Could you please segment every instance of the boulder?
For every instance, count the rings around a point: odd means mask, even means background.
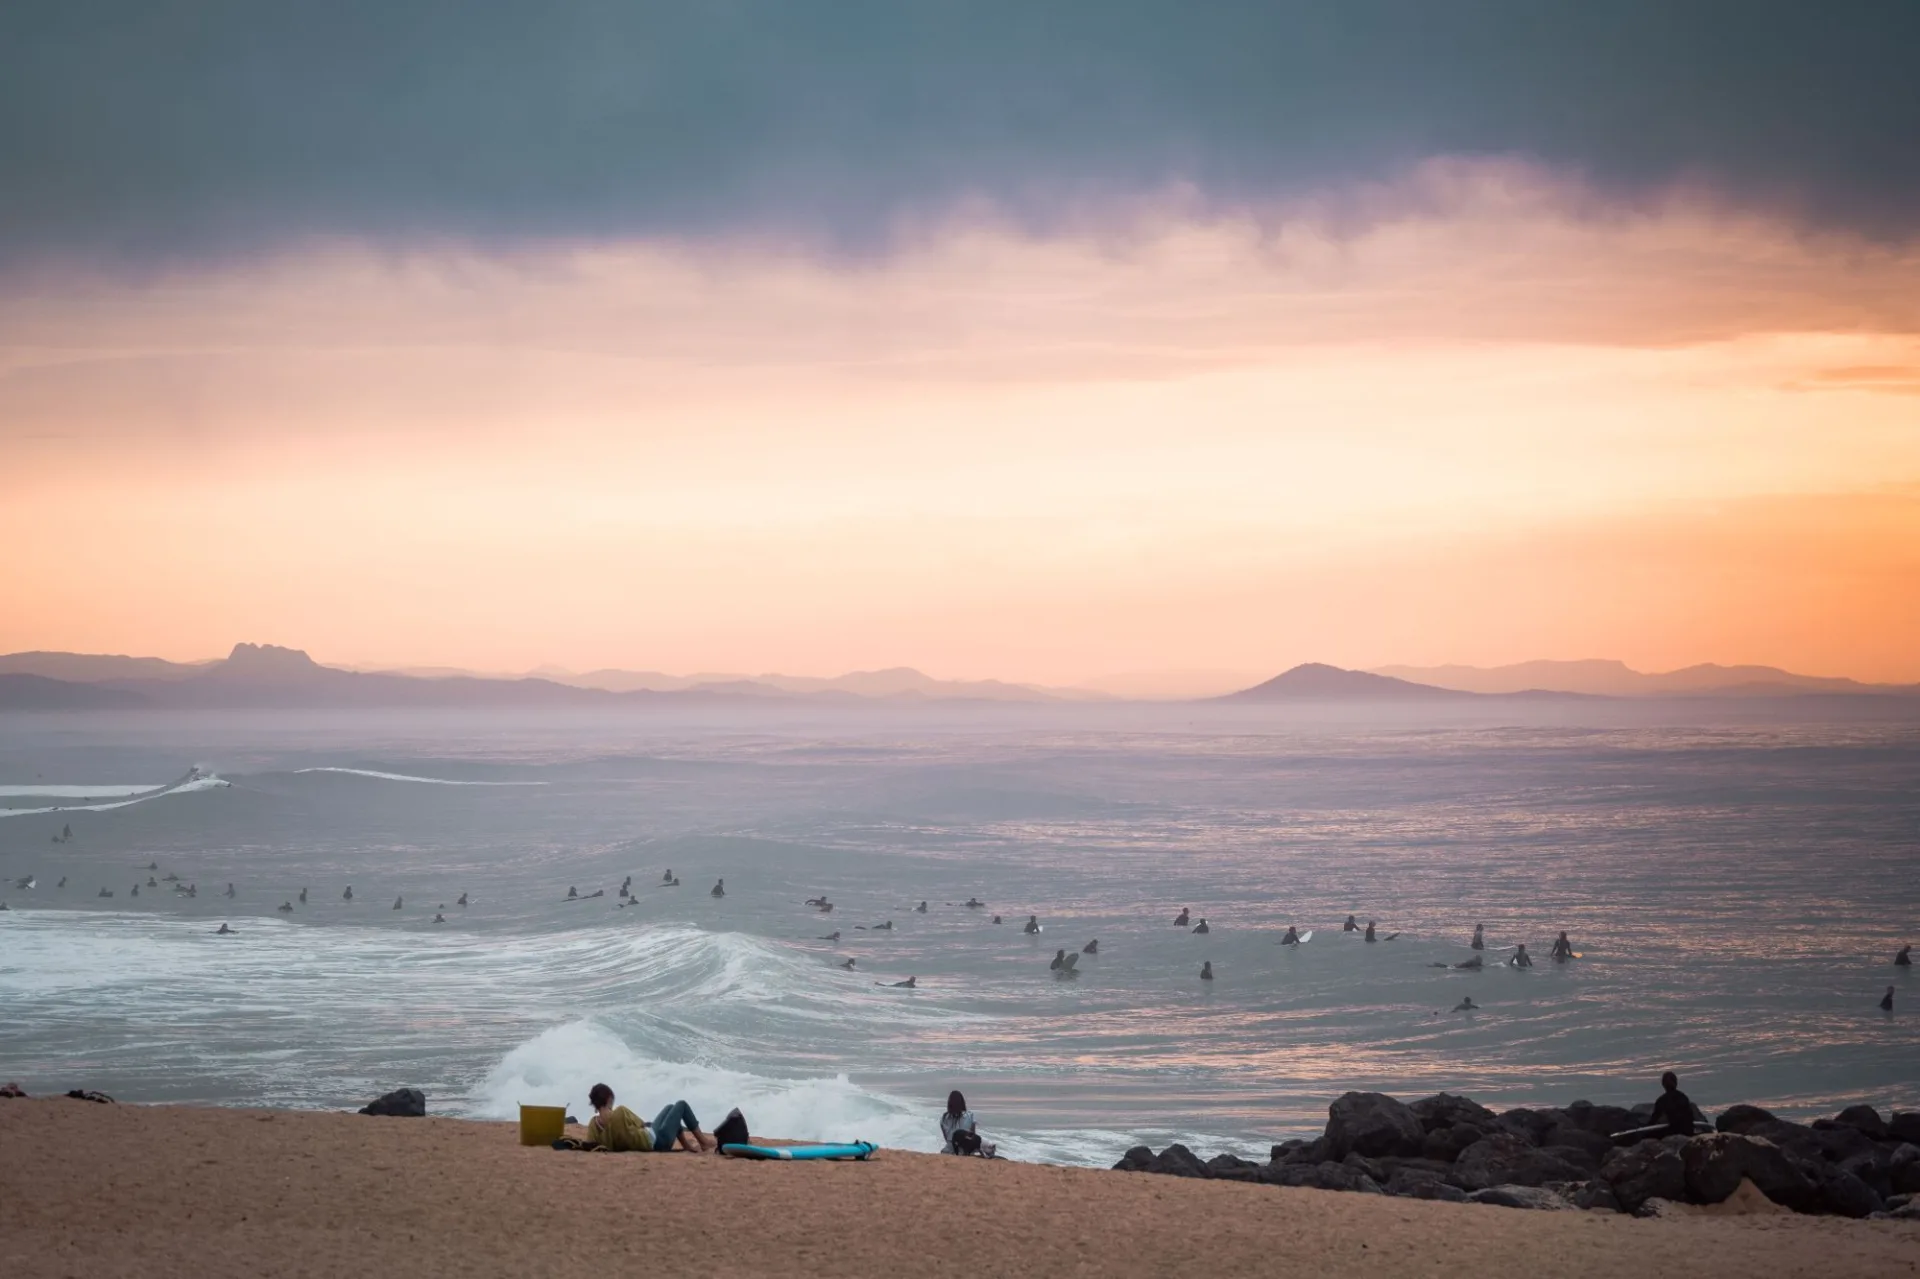
[[[1677,1201],[1686,1198],[1686,1168],[1674,1145],[1680,1144],[1676,1139],[1672,1145],[1662,1141],[1646,1141],[1614,1150],[1602,1164],[1600,1176],[1613,1190],[1622,1211],[1638,1214],[1645,1202],[1655,1199]]]
[[[1222,1153],[1206,1161],[1204,1166],[1212,1178],[1232,1180],[1254,1180],[1265,1165],[1227,1153]]]
[[[1741,1103],[1730,1107],[1722,1113],[1716,1123],[1716,1131],[1743,1134],[1748,1134],[1754,1125],[1775,1122],[1776,1118],[1773,1114],[1759,1107]]]
[[[1871,1105],[1858,1104],[1844,1108],[1832,1122],[1836,1124],[1854,1128],[1872,1140],[1878,1142],[1888,1140],[1890,1135],[1887,1123]]]
[[[1909,1202],[1897,1208],[1887,1209],[1885,1214],[1889,1219],[1909,1221],[1920,1221],[1920,1202]]]
[[[1474,1191],[1467,1196],[1469,1202],[1513,1208],[1541,1210],[1570,1210],[1574,1206],[1559,1195],[1545,1188],[1517,1185],[1498,1185]]]
[[[1765,1139],[1733,1133],[1713,1133],[1689,1138],[1681,1148],[1687,1194],[1694,1203],[1712,1204],[1722,1202],[1737,1190],[1742,1179],[1748,1179],[1770,1199],[1801,1211],[1811,1208],[1815,1186],[1786,1152]]]
[[[1592,1157],[1595,1166],[1611,1152],[1615,1144],[1611,1136],[1564,1124],[1551,1130],[1542,1143],[1543,1148],[1570,1148],[1579,1150]]]
[[[1349,1153],[1340,1163],[1361,1173],[1378,1183],[1383,1183],[1388,1179],[1389,1173],[1380,1162],[1355,1153]]]
[[[1195,1178],[1205,1178],[1210,1175],[1208,1167],[1188,1148],[1179,1143],[1174,1143],[1157,1155],[1146,1170],[1158,1174]]]
[[[1906,1195],[1920,1193],[1920,1147],[1906,1142],[1894,1147],[1888,1157],[1889,1179],[1890,1188],[1894,1195]]]
[[[1506,1133],[1495,1133],[1463,1151],[1454,1166],[1452,1181],[1470,1190],[1502,1185],[1540,1186],[1549,1181],[1572,1181],[1586,1179],[1598,1166],[1598,1162],[1588,1159],[1583,1152],[1571,1152],[1583,1160],[1578,1164],[1564,1157],[1561,1152],[1535,1149],[1519,1138]]]
[[[1261,1172],[1260,1180],[1266,1184],[1348,1192],[1382,1193],[1380,1185],[1364,1173],[1341,1163],[1326,1162],[1314,1165],[1293,1164],[1269,1165]]]
[[[1419,1121],[1408,1107],[1390,1096],[1378,1093],[1347,1092],[1331,1104],[1325,1135],[1332,1159],[1341,1159],[1351,1152],[1370,1157],[1393,1155],[1415,1155],[1421,1153],[1425,1133]]]
[[[1428,1133],[1466,1122],[1483,1130],[1490,1130],[1497,1126],[1497,1118],[1494,1112],[1468,1098],[1443,1092],[1434,1096],[1412,1102],[1408,1107]]]
[[[1559,1195],[1577,1209],[1621,1212],[1618,1199],[1609,1183],[1597,1177],[1586,1181],[1548,1183],[1544,1188]]]
[[[1842,1160],[1836,1166],[1860,1179],[1882,1199],[1896,1192],[1892,1183],[1891,1149],[1881,1146],[1873,1151]]]
[[[1836,1166],[1828,1166],[1820,1170],[1820,1178],[1817,1190],[1817,1207],[1833,1214],[1853,1218],[1862,1218],[1883,1210],[1883,1202],[1875,1192],[1856,1176]]]
[[[1391,1196],[1452,1202],[1464,1202],[1467,1197],[1466,1192],[1446,1182],[1437,1175],[1416,1168],[1399,1168],[1393,1172],[1383,1187],[1384,1192]]]
[[[1635,1126],[1635,1114],[1626,1108],[1612,1105],[1597,1105],[1585,1100],[1578,1100],[1565,1108],[1563,1128],[1570,1127],[1604,1138],[1611,1138],[1612,1134]],[[1569,1141],[1558,1144],[1574,1144]]]
[[[1284,1160],[1293,1152],[1307,1145],[1307,1141],[1296,1138],[1273,1145],[1270,1149],[1270,1162],[1280,1162]]]
[[[1274,1161],[1292,1165],[1311,1164],[1333,1161],[1332,1144],[1324,1136],[1309,1142],[1290,1142],[1275,1151],[1284,1150],[1284,1154],[1276,1153]]]
[[[1538,1146],[1543,1144],[1548,1133],[1560,1124],[1562,1116],[1558,1111],[1517,1108],[1501,1113],[1498,1117],[1498,1129],[1519,1138],[1531,1145]]]
[[[359,1114],[404,1117],[424,1117],[426,1113],[426,1098],[423,1091],[412,1088],[401,1088],[380,1097],[361,1109]]]
[[[1137,1146],[1129,1149],[1112,1168],[1118,1171],[1151,1171],[1155,1153],[1147,1146]]]
[[[1810,1129],[1826,1159],[1836,1162],[1872,1151],[1875,1144],[1872,1138],[1852,1125],[1824,1119],[1814,1121]]]
[[[1895,1111],[1888,1122],[1889,1135],[1891,1139],[1920,1146],[1920,1111]]]
[[[1493,1127],[1483,1127],[1469,1123],[1462,1123],[1447,1127],[1438,1128],[1428,1132],[1423,1140],[1420,1153],[1423,1157],[1451,1164],[1465,1150],[1498,1129]]]
[[[1748,1125],[1745,1135],[1763,1138],[1802,1159],[1817,1162],[1837,1162],[1854,1156],[1873,1152],[1875,1144],[1857,1129],[1823,1120],[1813,1127],[1776,1119]]]

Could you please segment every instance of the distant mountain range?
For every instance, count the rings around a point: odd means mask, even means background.
[[[321,665],[301,650],[242,642],[225,659],[178,664],[154,658],[41,652],[0,655],[0,710],[426,707],[529,708],[788,702],[852,705],[977,702],[1058,703],[1106,700],[1104,694],[1001,682],[939,680],[907,667],[832,677],[676,675],[603,669],[582,674],[550,669],[525,676],[486,676],[451,670],[355,671]],[[1643,674],[1614,661],[1542,662],[1486,669],[1470,667],[1389,667],[1367,672],[1308,662],[1254,686],[1207,700],[1218,703],[1457,703],[1481,698],[1898,696],[1920,698],[1920,685],[1871,685],[1849,680],[1801,676],[1768,667],[1698,666],[1663,674]]]
[[[1375,668],[1378,675],[1461,692],[1496,694],[1548,691],[1610,697],[1791,696],[1815,693],[1840,694],[1920,695],[1920,685],[1870,684],[1843,678],[1806,676],[1768,666],[1702,664],[1664,673],[1643,673],[1614,660],[1538,661],[1487,668],[1459,665],[1426,667],[1390,666]]]
[[[578,707],[647,703],[722,703],[776,700],[826,703],[1033,702],[1097,699],[1101,695],[992,681],[942,681],[908,668],[853,673],[833,679],[779,676],[671,676],[655,673],[606,670],[580,675],[560,671],[524,676],[482,676],[454,670],[356,671],[320,665],[299,649],[241,643],[223,660],[189,664],[126,656],[36,652],[0,655],[0,711],[151,707],[176,708],[303,707]]]

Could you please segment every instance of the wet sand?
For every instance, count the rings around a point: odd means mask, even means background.
[[[1268,1275],[1290,1271],[1339,1276],[1576,1275],[1588,1279],[1747,1273],[1820,1276],[1920,1274],[1920,1225],[1765,1214],[1638,1220],[1600,1213],[1550,1213],[888,1152],[865,1164],[758,1164],[710,1157],[579,1154],[518,1146],[512,1125],[303,1112],[97,1105],[60,1099],[0,1102],[0,1273],[13,1277],[334,1275],[595,1276],[623,1273],[866,1275]]]

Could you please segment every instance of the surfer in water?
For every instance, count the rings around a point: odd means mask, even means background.
[[[282,913],[292,913],[293,907],[290,902],[284,902],[276,910]]]
[[[1188,908],[1183,907],[1173,922],[1178,926],[1187,926],[1190,921],[1190,913]]]
[[[139,897],[139,884],[137,883],[130,888],[130,896],[135,897]]]
[[[298,900],[300,904],[305,905],[308,901],[308,889],[303,886],[298,895]]]
[[[1893,1011],[1895,986],[1889,985],[1878,1005],[1881,1010],[1887,1012]]]
[[[1037,920],[1037,915],[1030,915],[1023,928],[1023,932],[1028,935],[1037,935],[1042,931],[1042,927]]]
[[[1200,979],[1204,981],[1210,981],[1214,980],[1214,973],[1210,961],[1204,961],[1200,975]]]
[[[1343,932],[1351,932],[1360,931],[1359,927],[1355,916],[1351,914],[1347,916],[1342,929]]]
[[[854,970],[856,966],[856,960],[850,957],[846,959],[838,965],[841,969],[848,970]]]
[[[1566,931],[1561,931],[1556,939],[1550,952],[1550,959],[1556,962],[1564,962],[1572,958],[1574,954]]]
[[[916,913],[928,913],[928,904],[926,900],[922,900],[914,909]]]
[[[217,931],[215,935],[225,936],[236,935],[236,931],[230,928],[228,924],[223,922]]]
[[[1003,923],[1002,917],[997,914],[991,918],[991,923],[995,925],[999,925]]]
[[[721,898],[725,896],[724,879],[722,878],[717,880],[715,886],[710,891],[710,896],[716,898]]]
[[[834,932],[817,939],[833,942],[840,941],[842,934],[840,930],[835,930]]]
[[[1476,923],[1470,943],[1470,948],[1477,951],[1483,950],[1485,946],[1483,933],[1484,925]]]
[[[455,904],[459,907],[465,907],[469,904],[467,892],[463,892],[457,899]]]
[[[1196,926],[1190,931],[1194,934],[1210,934],[1210,928],[1207,919],[1202,917]]]
[[[1894,958],[1893,962],[1895,966],[1904,967],[1911,967],[1912,963],[1910,955],[1911,945],[1903,945]]]
[[[1289,926],[1286,934],[1281,940],[1280,945],[1296,946],[1300,944],[1300,938],[1295,927]]]
[[[346,887],[346,888],[343,894],[343,900],[351,902],[353,899],[353,891],[350,885]]]
[[[567,900],[573,900],[578,898],[577,888],[570,885],[566,897]]]
[[[971,909],[979,909],[984,907],[985,903],[979,900],[975,897],[970,896],[968,900],[964,904],[965,907]]]
[[[1050,964],[1050,969],[1057,972],[1064,967],[1066,954],[1063,948],[1057,950]]]
[[[1459,1004],[1455,1006],[1452,1011],[1457,1012],[1463,1012],[1480,1011],[1480,1006],[1474,1003],[1470,995],[1463,998]]]
[[[432,921],[435,924],[443,924],[446,922],[443,914],[437,912]]]
[[[150,888],[157,888],[158,885],[155,879],[150,875],[147,880],[146,887]]]
[[[234,883],[229,882],[223,895],[229,899],[235,898],[236,894]]]
[[[403,909],[403,898],[398,895],[391,909],[397,911]]]
[[[1454,964],[1454,969],[1467,970],[1480,970],[1483,966],[1483,958],[1479,955],[1474,955],[1467,960]]]
[[[668,885],[674,883],[674,875],[671,869],[667,868],[663,874],[662,883]]]
[[[1529,968],[1534,965],[1523,942],[1516,945],[1516,951],[1507,961],[1509,965],[1518,968]]]
[[[917,976],[911,976],[905,980],[892,983],[875,982],[876,985],[888,988],[896,988],[915,989],[917,985]]]
[[[1082,948],[1081,953],[1087,955],[1097,955],[1099,944],[1097,938],[1091,940]]]
[[[1377,941],[1374,921],[1370,920],[1366,926],[1364,933],[1364,942],[1373,943]]]
[[[1692,1104],[1688,1096],[1679,1090],[1677,1075],[1669,1070],[1660,1077],[1664,1093],[1655,1102],[1652,1109],[1652,1118],[1655,1123],[1666,1123],[1667,1135],[1690,1137],[1694,1135],[1695,1127]]]

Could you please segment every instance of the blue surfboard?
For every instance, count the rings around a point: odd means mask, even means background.
[[[761,1160],[866,1159],[877,1151],[877,1144],[862,1141],[842,1144],[821,1144],[779,1147],[732,1143],[721,1146],[722,1153],[730,1156]]]

